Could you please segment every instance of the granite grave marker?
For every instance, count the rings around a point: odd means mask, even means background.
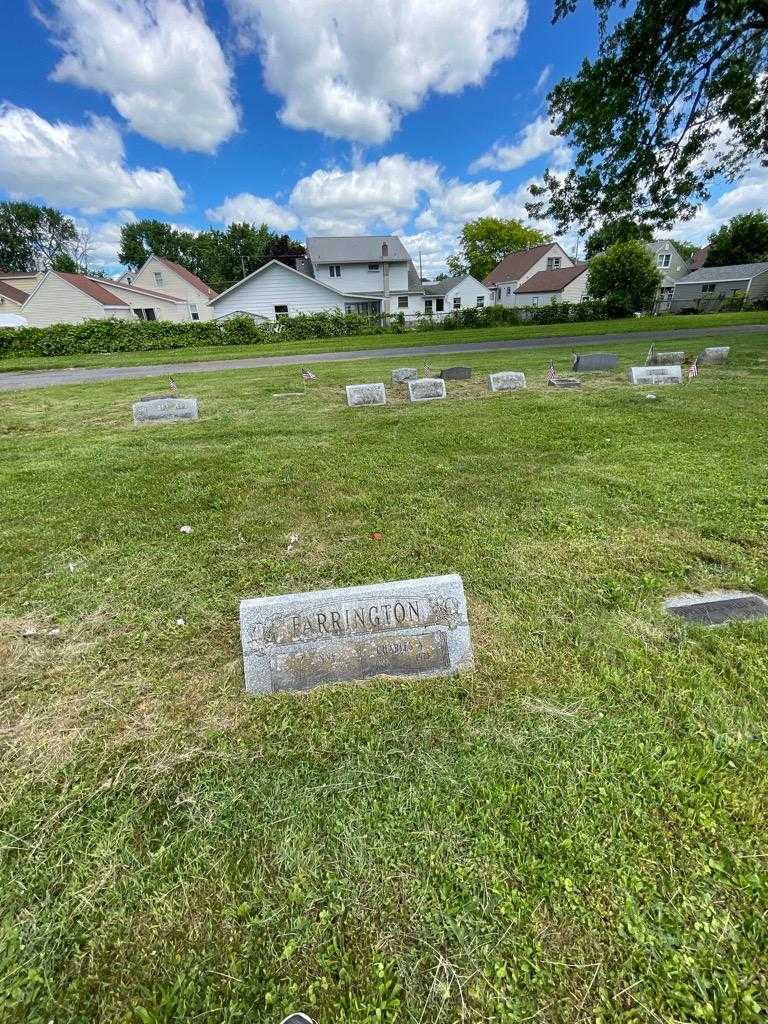
[[[385,388],[383,383],[371,383],[369,384],[346,385],[346,389],[347,401],[348,405],[354,407],[361,406],[386,405],[387,402]]]
[[[730,346],[722,346],[720,347],[709,347],[704,349],[698,356],[696,361],[699,366],[706,365],[721,365],[726,362],[730,351]]]
[[[409,398],[411,402],[428,401],[443,399],[446,397],[446,388],[445,381],[441,378],[432,378],[426,377],[409,381],[408,386]]]
[[[488,375],[488,385],[491,392],[516,390],[526,388],[527,384],[524,372],[508,371],[501,371]]]
[[[240,606],[240,622],[246,691],[263,694],[307,690],[325,683],[356,681],[382,675],[419,678],[453,674],[473,667],[473,656],[463,582],[458,574],[244,600]]]
[[[651,366],[665,366],[682,364],[685,358],[685,351],[677,351],[659,352],[654,349],[648,356],[646,361],[646,365]]]
[[[768,600],[760,594],[740,591],[713,591],[700,594],[681,594],[665,602],[666,610],[690,623],[706,625],[717,625],[732,621],[754,620],[768,618]]]
[[[409,367],[401,367],[392,371],[391,378],[393,383],[405,383],[410,380],[417,379],[419,375],[419,372],[417,368]]]
[[[460,366],[453,367],[450,367],[440,371],[440,377],[444,380],[463,380],[471,378],[472,371],[470,367]]]
[[[572,370],[576,372],[585,372],[606,371],[614,369],[618,364],[618,357],[616,354],[601,352],[593,353],[573,354],[572,361]]]
[[[184,398],[164,396],[153,396],[141,400],[133,405],[133,421],[137,424],[167,422],[174,422],[198,419],[198,404],[196,398]]]
[[[682,366],[651,366],[631,367],[628,372],[630,381],[633,385],[652,386],[682,382]]]

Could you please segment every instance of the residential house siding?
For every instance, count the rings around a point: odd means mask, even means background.
[[[239,312],[245,312],[271,320],[276,320],[275,306],[287,305],[289,315],[327,311],[335,309],[345,310],[345,296],[336,294],[313,279],[300,275],[280,264],[273,264],[240,285],[231,292],[212,302],[213,317],[217,319],[234,315]]]
[[[140,270],[135,274],[123,274],[124,284],[129,276],[132,284],[138,287],[165,292],[185,300],[189,306],[197,306],[197,312],[201,321],[211,320],[214,314],[208,303],[208,297],[192,284],[156,257],[151,256]],[[187,309],[185,315],[176,315],[177,319],[192,320],[191,310]],[[162,283],[156,283],[155,274],[160,274]]]
[[[128,307],[106,309],[97,301],[55,274],[49,272],[23,306],[21,314],[26,318],[31,326],[42,327],[60,323],[76,324],[91,319],[103,319],[109,317],[128,318],[131,314]]]

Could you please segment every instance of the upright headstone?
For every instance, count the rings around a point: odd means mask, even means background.
[[[157,397],[151,396],[145,400],[141,400],[132,406],[134,424],[138,424],[194,420],[198,418],[198,406],[197,399],[161,396]]]
[[[346,385],[347,402],[349,406],[361,406],[384,405],[387,403],[385,388],[383,383],[373,383],[369,384]]]
[[[572,362],[572,370],[576,372],[584,372],[605,371],[613,369],[618,365],[618,355],[604,352],[592,353],[574,354]]]
[[[417,368],[409,367],[401,367],[392,371],[391,378],[393,383],[403,383],[418,378],[419,372]]]
[[[493,373],[488,376],[488,385],[491,392],[507,391],[521,389],[526,387],[526,378],[524,372],[508,371],[502,371]]]
[[[429,378],[427,377],[409,381],[408,384],[409,398],[411,402],[430,401],[446,398],[446,388],[445,381],[441,378]]]
[[[768,618],[768,600],[760,594],[740,591],[714,591],[701,594],[681,594],[665,602],[666,610],[688,622],[705,625],[717,625],[732,621],[761,619]]]
[[[682,382],[682,366],[643,366],[641,367],[631,367],[628,372],[630,381],[633,385],[652,386]]]
[[[707,365],[720,365],[726,363],[730,350],[730,346],[723,346],[721,347],[709,347],[704,349],[698,356],[696,361],[698,366]]]
[[[470,367],[460,366],[446,368],[440,372],[440,377],[445,380],[463,380],[471,378],[472,371]]]
[[[685,358],[685,351],[676,351],[660,352],[655,350],[648,357],[646,361],[646,365],[651,366],[662,366],[682,364]]]
[[[473,656],[463,582],[457,574],[245,600],[240,604],[240,622],[246,690],[262,694],[306,689],[327,683],[353,681],[382,675],[416,677],[448,675],[473,667]]]

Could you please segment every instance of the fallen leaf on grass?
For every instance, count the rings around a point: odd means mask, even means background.
[[[371,534],[371,536],[374,541],[378,541],[382,540],[382,533],[377,531],[376,531]]]

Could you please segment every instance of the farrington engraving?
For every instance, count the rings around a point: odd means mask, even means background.
[[[466,603],[461,578],[453,575],[242,601],[240,615],[246,687],[250,692],[266,693],[290,690],[306,690],[325,683],[361,680],[380,675],[419,677],[453,673],[473,666]]]

